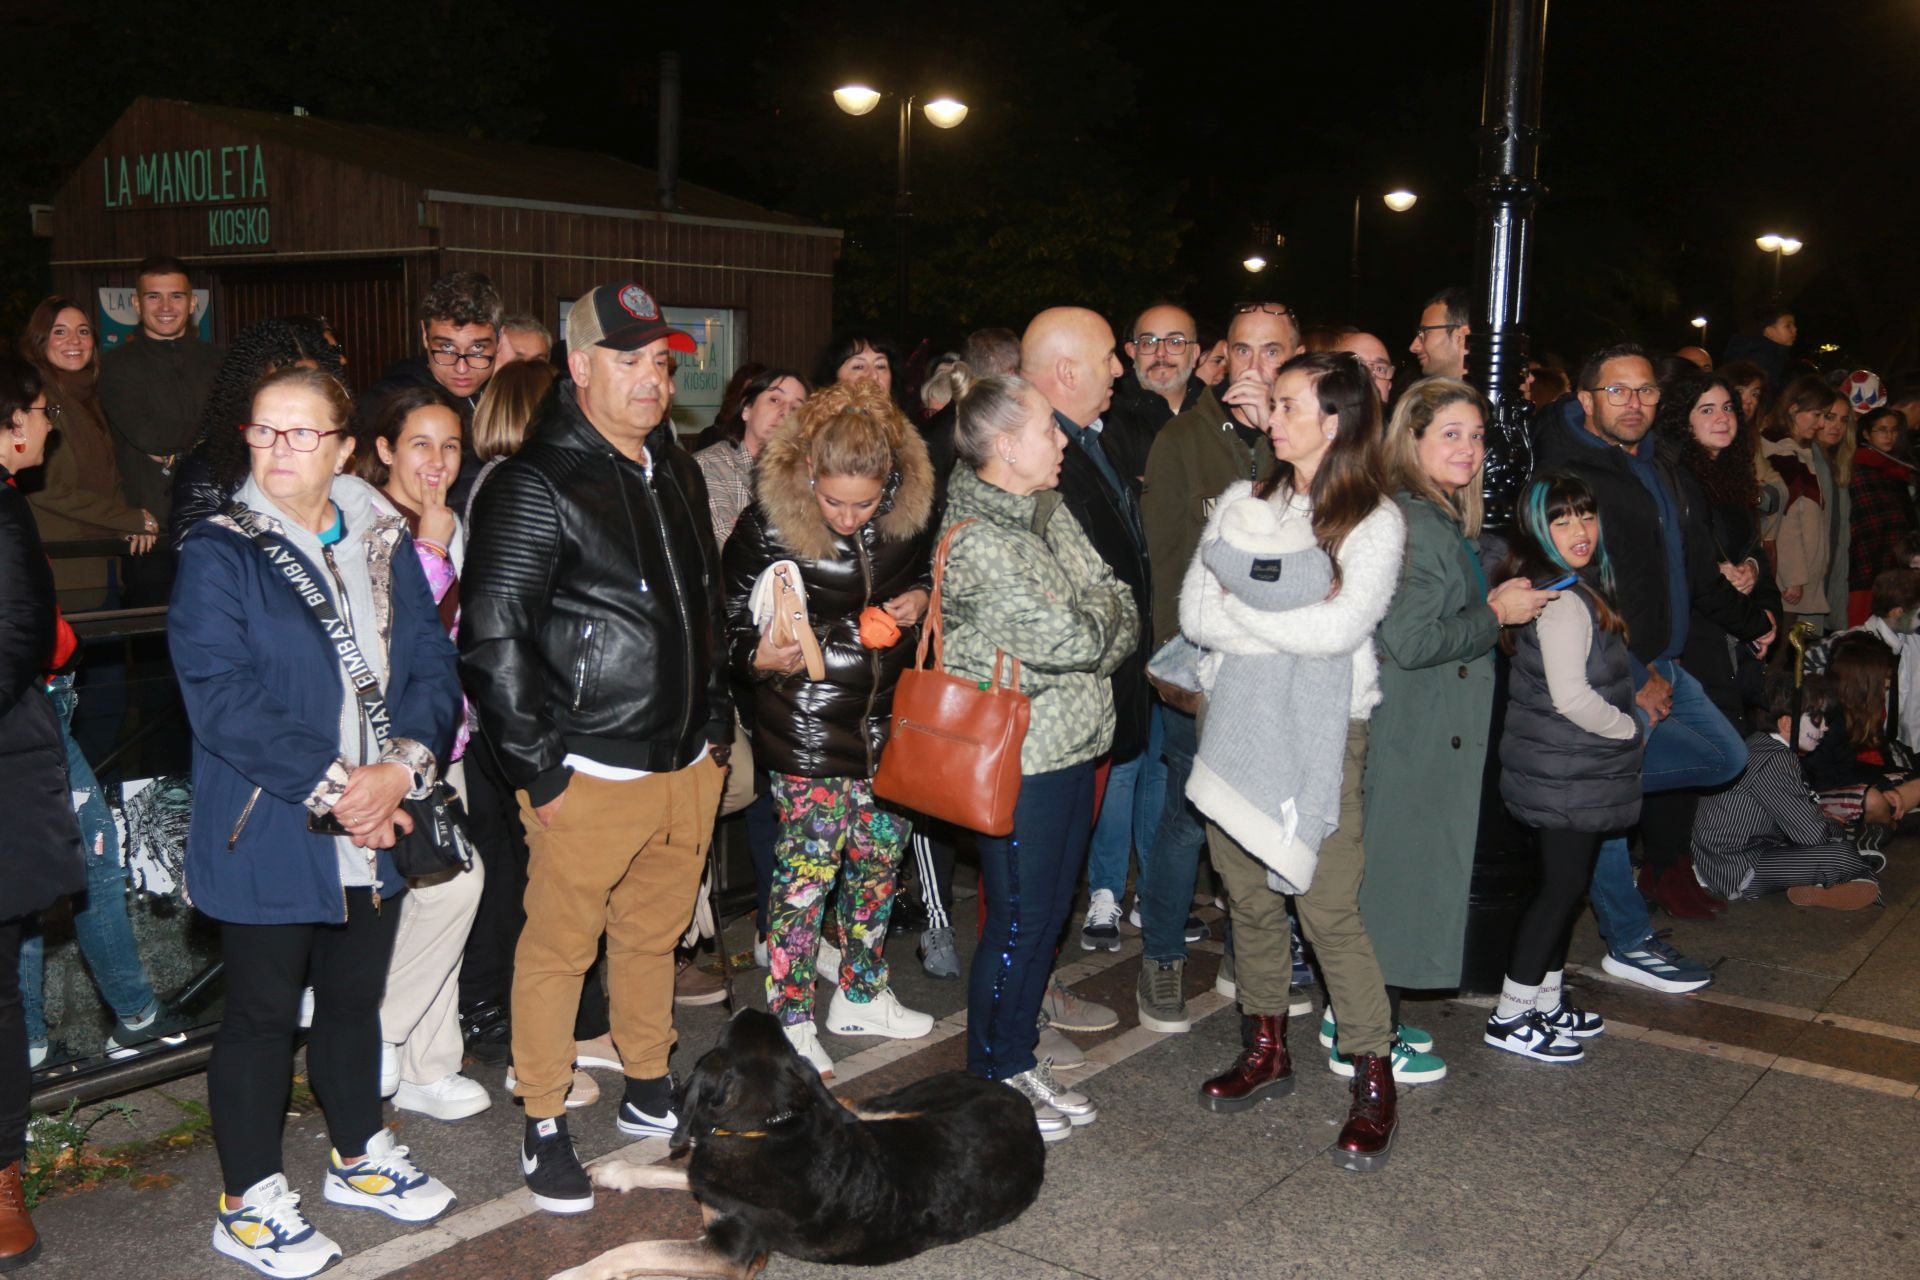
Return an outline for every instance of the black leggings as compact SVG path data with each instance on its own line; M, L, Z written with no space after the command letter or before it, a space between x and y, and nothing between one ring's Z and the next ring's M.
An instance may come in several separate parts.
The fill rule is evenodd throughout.
M1539 986L1548 972L1564 969L1573 924L1593 871L1599 848L1606 836L1602 833L1560 830L1537 831L1541 868L1540 887L1521 916L1512 947L1506 976L1524 986Z
M209 1105L226 1194L239 1197L260 1180L283 1171L282 1130L291 1084L296 1024L303 985L312 984L316 1008L308 1039L308 1075L324 1113L334 1148L344 1156L358 1156L384 1123L379 1087L380 1010L402 903L388 899L375 911L369 888L347 890L347 924L222 925L225 1004L208 1071Z
M22 1159L30 1108L31 1075L28 1063L28 1048L19 978L18 958L24 929L34 916L0 921L0 1169Z

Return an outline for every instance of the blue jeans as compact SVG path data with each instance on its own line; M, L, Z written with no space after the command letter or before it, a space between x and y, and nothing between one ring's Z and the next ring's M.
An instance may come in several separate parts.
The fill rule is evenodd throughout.
M1117 900L1124 895L1129 861L1137 840L1146 841L1157 828L1165 791L1166 771L1147 767L1160 756L1163 727L1157 703L1151 717L1148 743L1142 753L1110 770L1102 806L1093 830L1087 868L1089 893L1106 888Z
M77 943L105 1000L119 1017L133 1022L152 1010L157 1002L140 959L125 904L126 881L114 819L89 762L69 731L77 698L71 675L56 678L51 694L61 718L72 792L89 870L85 894L75 899L73 915ZM39 1046L48 1042L44 1014L43 940L37 925L27 929L20 951L21 986L29 1044Z
M1163 723L1161 747L1166 769L1164 800L1157 831L1143 862L1138 892L1143 929L1143 955L1150 960L1184 959L1187 954L1184 929L1190 910L1200 854L1207 838L1201 819L1184 793L1197 751L1197 719L1167 706L1157 708Z
M978 843L984 924L969 974L967 1050L967 1071L984 1079L999 1081L1036 1066L1037 1020L1052 971L1056 942L1072 908L1091 832L1095 769L1091 761L1055 771L1023 777L1011 837L981 837Z
M1673 685L1671 711L1648 735L1643 764L1643 792L1654 792L1715 787L1734 780L1745 769L1749 753L1739 732L1707 696L1697 680L1671 660L1659 660L1652 666ZM1602 843L1588 893L1600 932L1615 953L1631 950L1653 935L1650 913L1636 886L1626 838L1618 835Z

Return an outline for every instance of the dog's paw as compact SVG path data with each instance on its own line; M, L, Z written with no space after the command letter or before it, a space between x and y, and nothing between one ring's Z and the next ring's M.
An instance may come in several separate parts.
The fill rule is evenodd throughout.
M611 1190L624 1191L647 1189L683 1190L687 1188L687 1176L684 1166L653 1165L639 1165L629 1161L616 1159L592 1165L589 1170L591 1180L597 1185Z

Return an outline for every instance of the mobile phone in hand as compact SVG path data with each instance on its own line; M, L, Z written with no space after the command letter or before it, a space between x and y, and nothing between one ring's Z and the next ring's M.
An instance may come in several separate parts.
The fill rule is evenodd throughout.
M1551 591L1558 591L1563 590L1575 584L1578 580L1578 575L1574 573L1569 573L1559 579L1537 589Z

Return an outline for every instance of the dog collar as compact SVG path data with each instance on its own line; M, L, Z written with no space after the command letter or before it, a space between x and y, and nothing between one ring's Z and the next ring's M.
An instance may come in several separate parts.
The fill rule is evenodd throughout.
M761 1127L753 1130L730 1130L717 1127L709 1130L709 1137L734 1137L750 1139L765 1138L771 1129L794 1118L797 1113L791 1109L768 1117L761 1122Z

